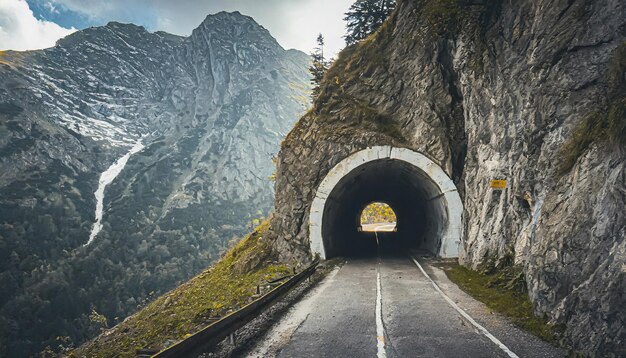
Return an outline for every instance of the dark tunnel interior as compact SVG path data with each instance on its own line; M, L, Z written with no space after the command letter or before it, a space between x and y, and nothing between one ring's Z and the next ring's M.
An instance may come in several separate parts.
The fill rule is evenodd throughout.
M446 203L437 185L430 179L428 175L416 167L404 161L386 158L365 163L350 172L340 180L329 195L324 208L322 224L322 235L327 258L341 256L345 257L401 254L413 249L428 251L433 254L437 253L448 220ZM396 232L378 233L378 241L374 232L359 232L361 211L371 202L384 202L391 206L397 217Z

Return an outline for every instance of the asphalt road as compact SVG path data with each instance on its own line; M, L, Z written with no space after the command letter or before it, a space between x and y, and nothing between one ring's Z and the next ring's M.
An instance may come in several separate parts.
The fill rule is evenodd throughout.
M376 223L372 224L366 224L362 225L362 229L363 231L376 232L391 232L396 228L396 224L394 223Z
M427 272L433 268L423 263L426 268L423 273L412 260L405 258L385 258L353 259L334 271L310 293L293 307L262 339L247 356L252 357L511 357L556 357L565 356L563 352L531 335L511 326L506 320L485 310L480 303L450 287L450 281L440 282L441 288L436 288L428 275L436 281L442 280L439 274ZM457 310L453 305L472 308L469 312ZM500 342L498 335L505 338Z

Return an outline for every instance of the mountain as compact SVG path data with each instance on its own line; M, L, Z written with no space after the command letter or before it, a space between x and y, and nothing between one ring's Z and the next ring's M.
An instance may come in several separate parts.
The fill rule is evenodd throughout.
M58 347L57 337L68 337L76 344L98 333L103 326L116 323L156 295L191 277L220 257L229 242L247 232L256 220L267 215L273 202L272 157L277 154L279 143L307 106L309 56L301 52L283 49L267 30L245 15L224 12L209 16L189 37L146 31L143 27L115 22L77 32L59 41L55 47L40 51L0 52L0 283L0 356L21 356L37 352L47 345Z

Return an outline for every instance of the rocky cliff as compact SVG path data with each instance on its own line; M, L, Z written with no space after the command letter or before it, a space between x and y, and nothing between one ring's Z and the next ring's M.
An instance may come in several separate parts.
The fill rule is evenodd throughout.
M625 116L626 14L623 2L612 0L587 1L581 0L467 2L452 0L402 0L389 20L371 37L343 51L327 74L313 110L303 116L282 146L278 161L275 214L272 223L275 249L287 260L309 260L309 212L318 187L330 169L351 154L368 147L386 145L411 149L424 155L442 167L455 184L464 204L460 262L474 268L517 266L523 268L530 297L537 314L564 328L565 341L577 351L590 356L617 356L626 354L626 309L626 120ZM491 179L507 179L507 189L494 191L489 184Z
M55 47L40 51L0 53L0 314L0 355L21 356L47 345L57 346L56 336L68 336L77 343L99 332L103 325L113 324L141 305L144 301L199 272L219 257L230 240L248 231L253 220L268 214L273 199L272 160L282 139L307 106L309 56L299 51L283 49L267 31L250 18L237 13L220 13L209 17L187 38L161 32L151 33L135 25L115 23L79 31L59 41ZM101 230L93 230L95 220L101 214ZM104 314L109 322L98 321L96 313Z

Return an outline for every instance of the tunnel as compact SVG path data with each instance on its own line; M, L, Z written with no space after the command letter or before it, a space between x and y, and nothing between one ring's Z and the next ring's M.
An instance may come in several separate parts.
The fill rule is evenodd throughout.
M330 170L318 188L310 210L309 223L309 236L311 252L323 258L358 256L385 253L404 253L414 250L425 252L441 257L457 257L461 235L462 204L455 185L438 165L420 153L403 148L383 146L369 148L350 155ZM364 207L373 202L384 202L392 208L397 218L395 232L377 233L361 231L360 217Z

